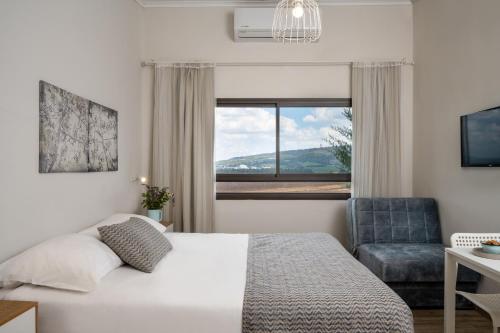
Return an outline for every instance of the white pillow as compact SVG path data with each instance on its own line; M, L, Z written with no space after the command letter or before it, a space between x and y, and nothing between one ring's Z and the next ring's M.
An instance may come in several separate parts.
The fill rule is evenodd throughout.
M80 234L69 234L48 240L29 249L0 265L0 285L6 286L21 282L62 289L88 292L94 289L102 277L123 264L121 260L108 246L91 236Z
M101 241L101 237L98 231L98 227L104 226L122 223L128 221L131 217L135 217L139 218L152 225L156 229L163 234L167 228L160 223L148 217L140 215L132 214L126 214L120 213L122 214L114 214L97 224L81 231L80 230L80 234L85 234L94 237Z

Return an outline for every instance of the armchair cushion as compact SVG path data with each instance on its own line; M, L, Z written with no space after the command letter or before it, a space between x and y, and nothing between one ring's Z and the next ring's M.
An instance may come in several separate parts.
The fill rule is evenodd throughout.
M358 247L359 260L366 266L384 282L444 282L444 246L441 244L420 244L396 243L394 244L364 244ZM477 282L481 279L479 274L460 265L458 273L458 282Z
M441 231L437 205L434 199L428 198L353 198L348 200L348 210L347 214L350 245L354 253L361 244L376 243L441 243Z

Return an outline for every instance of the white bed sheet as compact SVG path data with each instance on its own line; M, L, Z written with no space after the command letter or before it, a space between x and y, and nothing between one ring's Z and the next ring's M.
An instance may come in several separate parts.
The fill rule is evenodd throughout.
M39 302L39 333L147 333L151 332L180 333L241 333L241 320L246 274L248 235L165 233L166 237L172 242L173 249L158 265L153 273L149 274L138 271L127 266L123 266L108 274L101 282L95 291L88 293L73 292L29 285L24 285L8 293L4 298L14 300L31 300Z

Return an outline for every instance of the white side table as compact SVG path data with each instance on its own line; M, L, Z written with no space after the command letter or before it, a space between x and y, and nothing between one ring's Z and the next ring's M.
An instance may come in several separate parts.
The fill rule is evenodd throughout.
M500 260L486 259L472 254L473 248L447 248L445 251L445 285L444 308L444 333L455 333L455 318L457 269L459 264L463 265L493 280L500 282Z

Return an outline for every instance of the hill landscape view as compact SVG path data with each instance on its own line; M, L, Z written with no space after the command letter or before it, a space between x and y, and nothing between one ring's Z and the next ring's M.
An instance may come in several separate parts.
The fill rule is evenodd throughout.
M296 150L280 151L280 173L339 173L350 172L337 160L332 147L324 147L320 148L315 148ZM226 174L262 174L275 173L275 153L264 153L264 154L236 157L216 162L216 167L217 173Z

